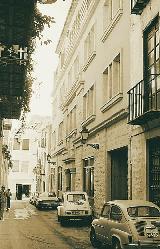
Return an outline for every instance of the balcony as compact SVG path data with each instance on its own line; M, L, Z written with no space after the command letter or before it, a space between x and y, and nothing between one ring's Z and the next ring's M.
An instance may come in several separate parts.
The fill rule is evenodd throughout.
M141 81L128 91L129 97L129 118L128 123L134 125L142 125L148 122L149 121L160 117L160 75L150 75L150 79L149 81L145 79Z
M143 11L143 10L146 6L150 0L131 0L131 14L135 14L140 15Z

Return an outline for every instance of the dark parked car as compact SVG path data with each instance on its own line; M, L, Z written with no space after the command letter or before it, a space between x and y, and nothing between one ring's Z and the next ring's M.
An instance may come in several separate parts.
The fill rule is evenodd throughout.
M36 197L37 199L38 195L37 193L32 193L29 199L29 203L33 205L35 205Z
M92 221L90 232L90 240L93 246L94 247L99 248L103 244L107 245L113 249L147 249L151 248L153 249L160 248L160 208L156 205L151 202L138 200L119 200L115 201L112 201L105 203L102 209L100 217Z
M59 198L58 198L55 196L51 195L48 193L43 193L41 194L36 198L35 205L37 209L43 209L41 208L50 209L48 208L52 209L56 209L60 204L60 202Z

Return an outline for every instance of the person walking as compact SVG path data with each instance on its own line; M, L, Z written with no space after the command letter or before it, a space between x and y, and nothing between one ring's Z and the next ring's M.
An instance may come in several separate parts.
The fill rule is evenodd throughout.
M2 186L0 192L0 220L4 220L4 212L6 205L6 199L5 186Z
M10 202L12 194L9 188L6 192L7 203L7 207L6 210L8 211L10 208Z

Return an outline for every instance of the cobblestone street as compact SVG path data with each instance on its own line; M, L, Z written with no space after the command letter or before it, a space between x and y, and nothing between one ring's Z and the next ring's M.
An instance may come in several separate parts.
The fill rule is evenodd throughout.
M12 201L10 211L5 213L4 220L0 222L0 249L44 249L48 248L61 249L72 249L70 248L79 249L89 249L93 248L90 243L89 238L89 227L79 222L73 222L62 227L57 220L57 210L49 210L39 211L27 201Z

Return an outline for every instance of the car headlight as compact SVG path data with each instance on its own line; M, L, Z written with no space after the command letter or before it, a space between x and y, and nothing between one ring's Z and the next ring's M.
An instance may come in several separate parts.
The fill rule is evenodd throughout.
M65 214L70 215L73 213L70 211L65 211Z

